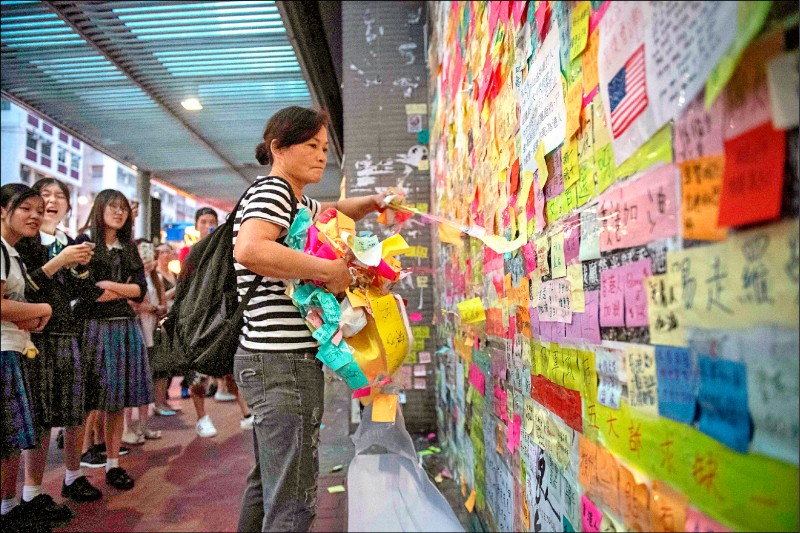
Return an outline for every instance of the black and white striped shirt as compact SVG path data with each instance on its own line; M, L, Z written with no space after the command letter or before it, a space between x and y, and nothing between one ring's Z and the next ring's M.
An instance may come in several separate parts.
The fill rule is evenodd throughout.
M244 325L239 345L246 350L258 352L291 352L315 350L318 345L297 308L285 293L287 285L286 280L265 277L247 306L244 315ZM281 237L285 236L291 223L291 200L295 197L286 181L272 177L259 177L246 193L235 215L233 233L233 245L235 245L240 226L247 219L256 218L268 221L282 227ZM258 276L234 260L237 279L237 287L240 302ZM297 207L304 206L309 209L312 220L316 219L320 209L320 203L304 195Z

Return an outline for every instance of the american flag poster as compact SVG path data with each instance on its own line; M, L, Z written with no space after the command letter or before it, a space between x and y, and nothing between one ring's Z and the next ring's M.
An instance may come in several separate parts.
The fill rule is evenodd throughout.
M608 93L612 135L615 139L620 137L637 117L647 108L648 102L646 87L644 43L633 54L611 80L608 85Z

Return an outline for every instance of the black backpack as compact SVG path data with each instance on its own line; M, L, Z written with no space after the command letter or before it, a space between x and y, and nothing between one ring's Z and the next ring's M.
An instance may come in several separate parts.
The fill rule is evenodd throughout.
M247 304L264 278L258 276L239 304L232 245L234 221L244 194L225 222L209 235L193 245L184 261L177 283L174 303L162 326L162 332L166 334L170 350L184 368L208 375L221 377L232 373L234 356L243 324L243 315ZM296 200L292 192L290 224L297 212ZM277 241L283 243L283 237Z

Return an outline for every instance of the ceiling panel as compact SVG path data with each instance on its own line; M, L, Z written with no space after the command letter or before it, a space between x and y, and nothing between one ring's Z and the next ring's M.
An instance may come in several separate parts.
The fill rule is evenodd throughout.
M254 146L259 142L264 125L273 112L289 105L312 106L312 97L274 1L189 2L66 2L2 2L1 1L2 91L81 133L95 144L156 175L171 184L199 196L214 194L232 203L258 170L254 158ZM180 102L190 98L198 99L203 108L197 112L184 109Z

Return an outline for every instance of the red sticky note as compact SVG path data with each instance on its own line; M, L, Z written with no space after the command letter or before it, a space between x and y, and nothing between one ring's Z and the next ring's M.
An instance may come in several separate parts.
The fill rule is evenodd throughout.
M769 122L724 142L725 162L722 192L721 191L718 225L724 227L738 226L777 218L780 214L783 187L785 152L785 132L781 130L774 130Z
M525 9L528 3L527 0L514 0L512 3L512 14L514 22L515 27L519 27L522 19L525 12Z
M485 376L479 367L475 364L471 364L469 371L469 381L484 398L485 396Z
M540 375L532 376L531 397L536 401L560 417L570 427L578 432L582 432L582 405L580 393L574 390L568 389L559 385Z

